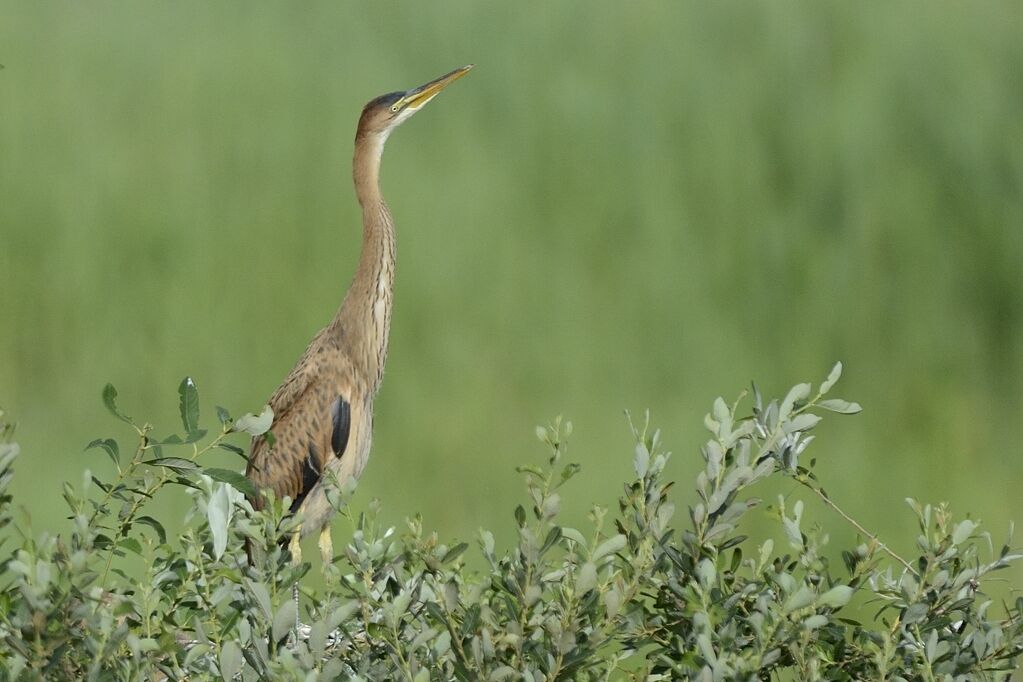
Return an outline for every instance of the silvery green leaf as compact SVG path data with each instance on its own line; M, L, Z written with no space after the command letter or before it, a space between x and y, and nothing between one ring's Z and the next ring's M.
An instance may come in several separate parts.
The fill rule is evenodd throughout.
M774 544L773 539L767 538L760 547L759 567L765 566L770 562Z
M841 376L843 367L842 363L840 361L835 363L826 380L821 385L818 392L822 395L826 394L835 384Z
M267 432L273 423L273 410L267 404L261 412L258 417L248 413L236 420L232 430L238 432L244 432L254 436L259 436Z
M925 648L925 654L928 661L931 662L935 661L938 641L938 632L936 628L930 632Z
M596 565L592 562L585 562L580 568L576 577L575 590L580 595L592 589L596 586L597 578L597 574Z
M16 680L20 678L20 673L24 670L27 665L27 659L16 653L5 661L7 667L6 671L9 679Z
M191 645L185 655L183 663L186 669L199 659L207 655L210 651L210 646L202 641Z
M956 525L952 535L952 542L956 545L960 544L969 538L978 525L972 521L968 519L962 521Z
M826 399L816 403L817 407L841 414L855 414L861 411L862 407L857 402L851 402L840 399Z
M902 624L909 625L921 621L927 616L929 609L928 605L926 603L918 602L910 605L903 613L901 619Z
M439 658L443 656L450 649L451 637L450 632L445 630L446 631L441 632L434 644L434 653Z
M702 503L697 503L696 505L690 508L690 515L694 525L700 526L706 518L707 515L706 508Z
M709 590L716 580L716 568L713 562L706 558L701 560L697 566L697 575L700 584L704 590Z
M849 601L854 592L853 588L847 585L837 585L819 596L816 603L830 608L840 608L846 605Z
M782 521L785 533L791 547L798 550L803 549L803 541L798 521L791 519L787 517L783 517Z
M787 598L782 606L783 612L787 613L804 608L812 604L815 598L815 594L811 588L804 584Z
M707 465L706 469L708 478L717 479L723 465L725 453L720 444L714 440L709 440L703 448L703 452Z
M612 554L622 550L626 544L626 535L618 534L600 544L594 551L591 557L591 561L596 562L608 554Z
M710 413L706 413L704 417L704 425L707 430L713 434L717 436L720 427L719 423L715 420L713 418Z
M641 479L645 477L649 466L650 454L644 443L637 443L635 448L634 463L634 469L637 477Z
M227 545L228 537L228 529L233 510L232 502L229 491L229 487L225 484L219 484L215 489L207 505L207 517L213 540L213 547L214 557L218 560L222 557Z
M295 602L291 599L285 599L274 616L272 624L272 635L274 640L280 641L295 627L297 615L297 607Z
M264 584L253 581L249 579L245 579L245 585L251 593L262 612L263 619L269 619L271 615L271 604L269 592L267 588Z
M326 645L326 638L328 633L325 621L318 621L311 625L308 640L310 651L317 659L322 658Z
M360 604L356 600L352 600L334 610L327 619L328 629L332 631L338 627L343 622L347 621L359 608Z
M458 584L453 580L446 582L443 589L443 595L445 607L448 611L453 611L457 608L459 601L459 589Z
M820 422L821 417L810 413L803 413L796 416L792 419L786 422L783 427L783 432L786 434L805 431L810 429Z
M242 651L237 643L232 640L226 640L221 648L219 659L220 672L222 677L226 682L230 682L241 670L243 663Z
M732 421L731 414L727 405L723 398L719 397L714 400L712 411L714 419L719 424L718 435L723 437L731 431L731 425Z
M828 623L828 619L825 615L815 614L805 619L802 624L806 628L810 630L816 629L822 627Z
M806 400L810 393L811 387L809 383L801 383L791 388L781 404L778 415L779 421L784 421L789 416L797 402Z
M410 588L405 588L395 598L390 608L387 613L387 622L392 627L396 626L408 609L412 598L412 592Z
M608 616L613 617L619 612L621 605L621 596L616 588L612 587L605 593L603 597Z

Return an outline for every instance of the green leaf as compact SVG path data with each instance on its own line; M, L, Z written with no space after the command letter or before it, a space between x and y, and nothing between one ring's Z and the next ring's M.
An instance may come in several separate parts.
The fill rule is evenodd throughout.
M152 459L141 462L153 466L161 466L185 473L201 470L199 466L193 462L189 460L177 457L164 457L157 459Z
M468 547L468 543L463 542L456 545L447 551L441 560L442 565L453 561L458 558L461 554L465 552Z
M244 449L238 446L231 443L221 442L217 444L219 448L227 451L237 455L247 461L248 461L248 457Z
M230 423L232 419L229 413L226 409L221 406L217 405L215 409L218 419L222 425L226 425Z
M178 389L179 397L179 411L183 427L186 434L190 434L194 433L198 430L199 412L199 399L197 389L191 377L185 377L181 382Z
M548 533L538 553L541 556L553 547L562 537L562 529L558 526L553 526Z
M132 419L119 411L116 405L116 399L118 394L114 386L108 383L104 388L102 393L102 397L105 407L116 417L126 423L134 425Z
M117 544L118 547L130 550L137 555L141 555L142 551L141 545L137 539L133 537L127 537L120 540Z
M222 645L219 658L219 664L222 679L228 682L232 682L237 675L241 672L243 661L242 651L239 645L233 640L227 640Z
M841 399L829 399L816 402L817 407L841 414L855 414L861 411L862 407L858 403L846 401Z
M166 531L160 522L150 516L141 516L136 519L136 523L146 525L154 529L157 534L160 544L166 544Z
M94 448L99 448L104 450L118 468L120 470L119 455L119 449L118 444L115 440L107 438L109 439L96 439L92 441L86 446L85 451Z
M253 497L257 494L257 490L249 480L242 474L238 472L226 469L216 468L206 468L202 472L214 480L226 483L248 496Z
M247 413L236 420L232 430L238 432L244 432L254 436L259 436L267 432L271 427L273 420L273 411L268 404L263 409L259 416L255 416L251 413Z

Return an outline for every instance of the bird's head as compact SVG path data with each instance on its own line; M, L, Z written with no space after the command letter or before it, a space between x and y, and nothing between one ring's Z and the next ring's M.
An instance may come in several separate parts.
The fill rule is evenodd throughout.
M395 128L420 110L444 88L467 73L474 66L470 64L462 67L420 86L407 91L389 93L376 98L365 105L359 122L357 136L369 135L381 135L385 137Z

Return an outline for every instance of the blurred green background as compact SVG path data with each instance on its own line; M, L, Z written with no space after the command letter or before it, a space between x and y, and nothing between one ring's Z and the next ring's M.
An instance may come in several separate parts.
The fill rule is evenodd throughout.
M818 382L839 358L847 372L835 393L865 405L861 416L829 418L814 447L826 489L860 521L912 552L915 524L902 498L945 500L985 521L998 541L1012 517L1023 521L1023 461L1017 425L1023 414L1023 19L1016 3L478 3L443 3L1 3L0 13L0 241L0 402L19 423L22 456L14 491L38 529L62 527L59 480L79 481L83 467L109 471L104 456L81 448L95 436L130 436L102 408L99 391L108 380L118 386L122 408L170 433L177 425L177 383L191 374L200 388L207 423L217 402L237 414L258 409L340 302L357 258L360 220L350 181L351 140L362 103L381 93L411 87L467 62L478 67L390 139L382 181L398 225L399 258L389 366L377 407L375 447L355 504L379 497L391 523L420 510L443 537L468 536L484 525L508 539L522 487L513 466L544 455L532 428L562 412L575 423L570 452L585 468L565 494L570 520L596 502L611 504L631 471L631 437L621 412L649 409L672 451L679 501L687 501L704 436L700 420L716 395L732 398L753 378L771 395L805 379ZM189 501L175 490L159 502L180 517Z

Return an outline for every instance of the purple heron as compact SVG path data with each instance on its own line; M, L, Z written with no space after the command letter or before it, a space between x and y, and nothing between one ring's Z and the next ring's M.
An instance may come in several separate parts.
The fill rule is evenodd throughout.
M466 74L473 65L465 66L411 90L386 94L370 101L363 109L355 135L353 169L355 190L362 210L363 228L361 253L351 285L331 322L316 334L299 360L268 401L273 411L272 440L260 435L253 438L246 474L257 490L272 489L277 496L291 498L291 512L301 514L300 530L291 538L292 561L300 561L299 539L319 530L319 546L324 562L331 562L333 554L329 525L334 509L327 495L327 486L361 476L371 448L374 398L380 385L387 353L395 271L395 226L379 187L379 171L384 144L393 130L417 113L443 89ZM250 500L256 509L263 507L262 494Z

